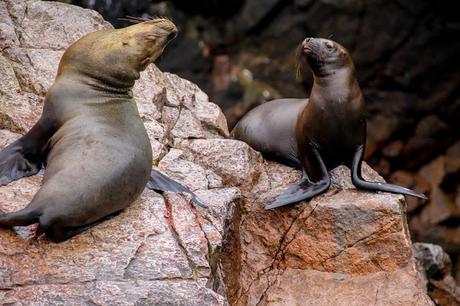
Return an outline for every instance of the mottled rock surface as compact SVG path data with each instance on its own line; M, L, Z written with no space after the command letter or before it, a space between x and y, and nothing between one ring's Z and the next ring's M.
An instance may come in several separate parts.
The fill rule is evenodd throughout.
M418 268L423 276L425 284L428 290L428 294L436 304L441 306L460 305L460 288L456 283L452 273L452 263L448 254L444 252L440 246L427 243L415 243L413 246L414 253L417 260Z
M223 260L230 304L239 305L324 305L432 305L416 269L405 217L405 202L403 196L384 193L372 193L354 190L349 179L349 170L342 166L333 171L333 189L309 202L267 212L263 208L266 203L301 176L299 172L273 163L259 163L257 179L251 189L241 189L244 201L236 214L231 234L233 243L226 245ZM364 172L367 179L382 180L375 172L366 166ZM232 254L239 254L237 265Z
M209 102L207 96L193 84L174 75L163 73L152 64L142 75L134 90L139 109L151 139L155 164L164 172L180 181L198 193L210 209L197 211L183 195L167 194L163 197L150 190L145 190L140 199L117 216L61 244L50 243L45 237L34 238L35 226L12 230L0 229L0 304L47 305L226 305L226 298L218 260L226 221L241 194L237 188L224 188L221 178L214 172L183 158L183 152L173 148L176 139L189 138L222 137L228 135L225 118L217 106ZM31 127L40 116L44 97L55 76L59 60L67 46L88 32L111 27L97 12L59 3L35 1L0 1L0 71L2 75L0 90L0 149L12 142ZM25 206L40 187L41 174L0 187L0 211L15 211Z
M34 227L7 229L0 229L0 302L8 304L39 305L224 305L229 302L236 305L364 305L374 303L380 305L431 305L415 265L405 219L405 204L403 197L384 193L370 193L355 190L348 179L349 171L343 166L333 171L333 189L309 202L267 212L263 207L301 176L298 171L263 159L259 154L240 141L229 140L226 120L219 108L195 85L172 74L162 73L152 64L143 74L133 90L139 109L152 143L154 163L160 170L188 186L208 205L208 209L196 209L183 194L166 193L164 197L146 189L139 200L117 216L61 244L50 243L45 237L34 238ZM0 70L3 76L0 88L0 148L12 142L31 127L40 115L44 96L53 81L59 59L67 45L88 32L110 26L96 13L58 3L20 0L6 0L0 3ZM0 187L0 209L6 211L18 210L27 204L40 186L41 176L37 175ZM382 179L366 166L365 177L376 180Z

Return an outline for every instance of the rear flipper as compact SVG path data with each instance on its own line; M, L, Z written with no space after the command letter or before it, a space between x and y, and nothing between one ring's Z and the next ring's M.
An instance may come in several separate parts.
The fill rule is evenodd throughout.
M36 212L27 208L14 212L8 213L4 213L0 212L0 227L26 226L39 222L40 215Z
M203 208L207 208L207 206L190 190L186 187L162 174L162 173L156 170L152 170L150 179L147 184L147 188L155 191L161 194L166 191L177 192L184 192L190 194L192 197L192 203Z
M322 193L328 189L330 185L330 180L325 180L314 183L312 183L307 180L303 180L297 184L290 187L281 195L276 198L275 201L265 207L265 209L270 209L275 208L286 205L293 204L305 200L310 199L317 195Z
M331 181L325 165L319 153L315 148L311 148L311 157L315 168L315 172L320 176L318 182L311 182L305 170L301 181L287 189L284 193L276 198L275 201L265 207L265 209L269 209L276 208L282 206L296 203L301 201L310 199L319 194L323 193L330 187Z
M48 224L39 222L40 224L37 230L36 237L38 237L42 234L45 233L47 238L56 243L59 243L69 239L76 235L77 235L103 222L111 219L116 216L120 214L121 211L118 211L110 215L104 217L92 223L86 225L75 227L69 227L61 224L61 223L53 221L49 222Z
M46 158L46 152L48 148L49 140L54 133L56 129L55 121L50 117L43 117L35 124L29 132L21 138L0 151L0 187L20 178L36 174L41 168Z
M351 170L352 174L352 183L358 188L368 190L379 191L383 191L387 192L407 195L412 196L426 200L427 198L424 194L416 192L407 188L392 184L386 183L372 182L368 182L363 179L361 173L361 166L364 153L364 145L360 145L357 149L353 158Z
M33 175L39 172L41 168L42 164L42 159L31 156L25 156L23 149L24 147L22 138L8 146L0 152L0 186L6 185L11 182L20 178Z
M40 221L41 214L27 208L26 208L16 212L2 214L0 212L0 227L27 226L36 223L40 223L35 236L37 237L44 233L52 241L58 243L66 240L86 230L119 214L121 212L118 212L102 218L90 224L78 227L67 227L54 220L49 221L47 224Z

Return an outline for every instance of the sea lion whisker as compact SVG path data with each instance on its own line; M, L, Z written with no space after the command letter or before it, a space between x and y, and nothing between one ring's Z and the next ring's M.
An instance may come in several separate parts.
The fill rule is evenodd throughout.
M302 73L302 68L300 63L296 63L295 67L296 71L295 79L298 81L302 80L301 79Z
M132 23L136 23L134 24L145 22L154 23L166 21L172 22L171 18L164 16L146 16L148 17L140 16L127 16L125 17L121 17L117 18L118 20L131 22Z
M122 21L127 21L131 23L138 24L136 23L140 23L146 21L139 18L141 17L131 16L128 16L124 17L120 17L116 19Z
M144 21L146 22L153 23L162 22L169 21L167 22L172 22L172 19L167 16L162 16L156 15L154 16L146 17Z
M295 55L295 61L296 79L298 82L301 78L302 70L302 60L303 48L302 44L298 44L300 45L296 48Z

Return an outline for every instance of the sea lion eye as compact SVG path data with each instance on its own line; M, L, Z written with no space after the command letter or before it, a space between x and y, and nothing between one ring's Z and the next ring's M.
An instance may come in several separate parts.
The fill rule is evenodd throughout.
M333 47L333 43L329 41L325 42L325 44L328 49L332 49Z

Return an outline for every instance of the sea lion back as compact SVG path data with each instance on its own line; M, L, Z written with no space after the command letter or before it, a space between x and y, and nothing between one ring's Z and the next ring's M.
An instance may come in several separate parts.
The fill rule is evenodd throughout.
M277 99L265 103L253 109L242 118L235 127L232 132L232 138L241 140L247 143L254 149L260 152L267 158L283 162L294 166L298 166L297 147L294 137L294 132L299 114L308 102L308 99Z

